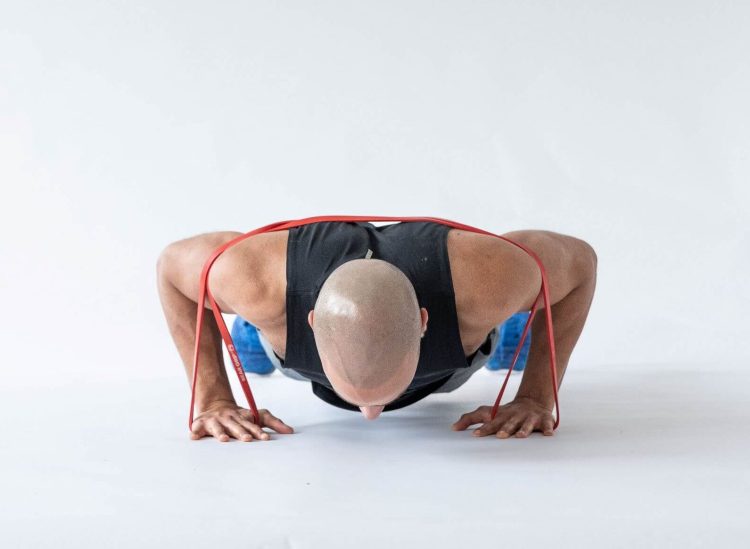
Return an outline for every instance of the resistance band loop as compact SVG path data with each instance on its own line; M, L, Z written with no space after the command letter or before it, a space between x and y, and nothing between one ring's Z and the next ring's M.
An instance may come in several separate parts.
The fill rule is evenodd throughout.
M295 220L278 222L264 226L232 239L215 250L205 263L201 274L197 313L193 374L188 428L192 429L200 348L200 343L206 296L209 302L222 338L226 346L256 424L260 424L259 412L229 331L223 319L221 311L208 286L208 278L211 267L215 261L225 250L247 238L259 234L284 230L308 224L320 222L435 222L458 229L499 238L523 250L535 260L541 272L541 289L533 305L510 367L492 409L491 418L495 417L510 375L514 368L541 300L544 301L548 342L550 357L550 369L556 413L554 428L559 427L560 419L555 346L550 301L546 271L539 257L525 246L503 236L453 221L431 217L352 216L318 216Z

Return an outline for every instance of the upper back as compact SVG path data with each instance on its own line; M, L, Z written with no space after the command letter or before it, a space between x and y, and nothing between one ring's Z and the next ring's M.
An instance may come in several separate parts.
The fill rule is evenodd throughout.
M372 257L389 261L402 270L413 283L421 304L428 299L444 303L427 307L434 333L438 321L437 308L456 317L459 337L467 351L480 345L489 330L515 312L530 305L529 300L539 286L537 267L528 255L511 244L494 237L456 229L434 222L397 223L378 228L368 223L319 222L287 230L261 234L248 238L229 248L217 261L211 274L225 302L217 300L224 311L236 313L262 329L283 357L286 352L289 294L298 308L312 307L317 293L328 274L342 263L351 259L366 257L369 250ZM453 304L452 311L446 311L446 301Z
M292 228L289 233L287 253L287 294L286 298L287 334L285 364L322 383L326 383L312 331L307 323L307 313L314 308L320 289L330 273L342 264L354 259L373 258L386 261L401 270L413 285L420 307L425 307L430 315L426 334L422 342L416 380L437 379L453 369L467 365L460 339L446 241L450 228L442 224L430 222L407 222L378 227L362 222L323 222Z

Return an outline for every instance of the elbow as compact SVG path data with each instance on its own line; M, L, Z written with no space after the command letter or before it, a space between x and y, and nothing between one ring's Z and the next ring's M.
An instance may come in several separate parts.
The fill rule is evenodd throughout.
M161 280L166 278L168 275L174 254L174 243L168 245L162 250L157 258L156 265L156 270L157 278Z
M594 273L596 273L598 262L598 257L595 250L590 244L586 243L587 253L589 262Z
M588 243L582 240L583 248L582 256L584 259L583 263L584 265L584 269L589 279L595 281L596 279L598 264L598 259L595 249Z
M598 259L596 252L591 244L583 240L576 239L575 263L575 269L581 278L587 281L595 280L597 271Z

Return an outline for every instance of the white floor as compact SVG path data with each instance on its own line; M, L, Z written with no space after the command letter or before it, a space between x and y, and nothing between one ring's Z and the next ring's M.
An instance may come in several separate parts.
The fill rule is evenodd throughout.
M534 436L525 440L478 439L449 429L460 414L495 398L500 376L484 370L453 395L434 395L411 407L368 422L356 414L332 408L316 399L305 384L277 376L251 379L260 406L267 407L297 429L297 434L251 443L189 440L187 429L188 386L183 378L36 390L0 390L3 424L0 451L0 546L9 548L202 547L332 548L341 547L749 547L750 543L750 407L750 371L667 367L577 369L572 365L562 393L562 425L554 437Z

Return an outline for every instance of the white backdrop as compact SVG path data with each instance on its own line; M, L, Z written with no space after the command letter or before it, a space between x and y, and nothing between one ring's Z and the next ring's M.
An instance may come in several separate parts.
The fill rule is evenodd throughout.
M599 255L599 287L589 320L570 368L650 362L665 365L716 361L739 368L750 358L747 324L749 250L750 108L750 6L740 2L263 2L5 2L0 5L0 281L4 311L0 320L3 383L29 384L37 374L54 380L168 376L182 369L160 310L155 282L155 259L168 242L197 233L228 229L246 231L273 221L323 214L435 215L496 231L535 228L565 232L591 241Z

